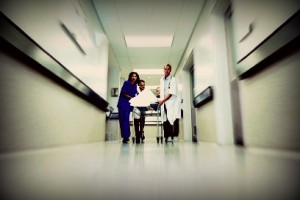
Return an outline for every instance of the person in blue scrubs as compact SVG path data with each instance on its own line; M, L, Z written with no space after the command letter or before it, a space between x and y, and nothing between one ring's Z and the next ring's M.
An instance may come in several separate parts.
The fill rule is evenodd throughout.
M121 132L121 135L123 139L122 142L124 143L128 143L131 134L130 131L130 112L132 111L133 107L130 105L129 100L134 97L136 97L138 84L140 80L138 73L134 72L131 72L128 77L128 80L125 81L121 89L121 90L117 106L118 107L119 115L119 120Z

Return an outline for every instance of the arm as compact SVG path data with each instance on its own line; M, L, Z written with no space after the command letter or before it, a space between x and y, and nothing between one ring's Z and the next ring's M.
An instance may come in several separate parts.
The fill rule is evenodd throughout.
M134 98L129 95L128 94L129 89L130 85L130 82L126 81L125 81L122 87L120 94L122 96L129 100L132 98Z
M174 95L176 96L177 94L177 84L175 78L173 77L170 83L170 87L168 92L169 92L163 99L159 101L159 104L160 106L167 101ZM160 84L161 90L164 86L164 84L161 80Z
M172 94L169 93L165 98L159 101L159 104L160 106L172 97Z
M132 97L125 93L121 93L121 95L129 100L132 98Z

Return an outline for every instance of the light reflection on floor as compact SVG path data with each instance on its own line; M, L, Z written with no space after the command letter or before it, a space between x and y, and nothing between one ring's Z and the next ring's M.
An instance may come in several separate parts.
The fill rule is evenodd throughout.
M1 197L8 199L38 199L42 200L49 199L76 199L133 199L170 199L174 200L179 199L220 199L224 200L245 199L293 199L299 199L299 191L300 181L299 177L300 153L253 149L249 150L232 146L219 146L215 144L179 142L172 144L158 144L154 141L148 141L144 144L123 144L119 142L113 142L93 143L74 146L22 152L0 155L1 177Z

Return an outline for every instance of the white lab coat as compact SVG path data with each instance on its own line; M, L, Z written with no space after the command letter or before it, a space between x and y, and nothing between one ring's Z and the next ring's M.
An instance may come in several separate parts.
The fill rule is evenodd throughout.
M181 98L179 94L178 94L176 99L175 106L174 111L175 109L176 114L176 118L179 119L181 118L181 109L182 109L181 105L182 107L181 102Z
M177 117L178 119L178 113L180 109L180 99L178 95L178 91L177 84L175 77L174 77L170 75L167 78L167 86L165 89L165 79L163 76L160 80L160 98L162 99L168 94L172 94L171 98L169 99L163 104L161 106L161 116L162 122L164 122L168 119L171 125L173 125ZM165 115L164 109L164 105L165 103L167 111L167 115Z

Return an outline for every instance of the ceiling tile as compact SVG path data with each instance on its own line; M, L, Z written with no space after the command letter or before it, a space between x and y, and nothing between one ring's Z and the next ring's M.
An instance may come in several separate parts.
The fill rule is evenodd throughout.
M169 63L173 66L172 72L176 70L195 26L205 1L206 0L154 0L150 1L146 0L92 0L99 17L101 23L106 33L116 60L110 58L109 67L119 64L121 71L121 76L126 78L133 68L141 68L145 69L150 68L162 69L164 64ZM124 39L126 35L135 36L165 36L172 34L174 37L172 47L168 48L127 48ZM158 84L160 77L148 76L143 76L147 84Z

